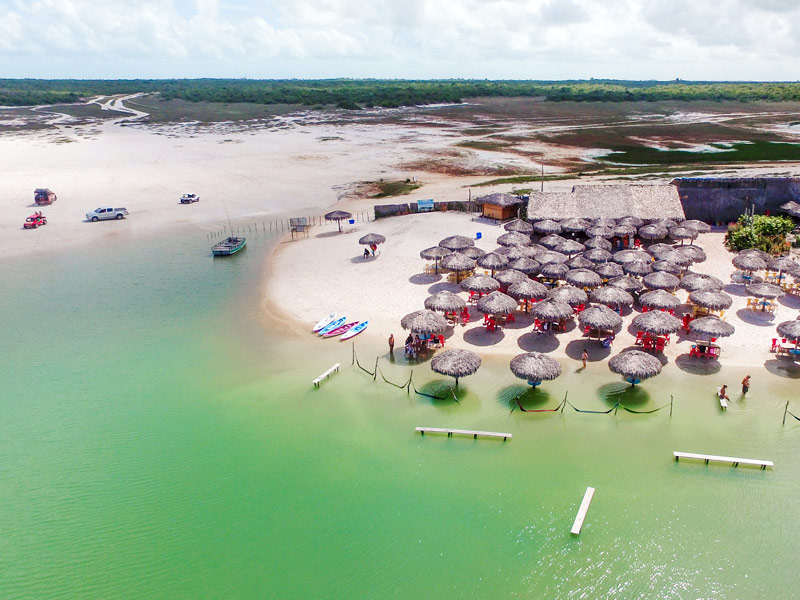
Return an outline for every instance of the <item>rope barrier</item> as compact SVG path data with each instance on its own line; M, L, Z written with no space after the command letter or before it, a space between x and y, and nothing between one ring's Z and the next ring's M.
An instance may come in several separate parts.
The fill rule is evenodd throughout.
M619 407L630 413L637 414L651 414L669 406L671 407L672 403L670 403L654 409L647 411L639 411L631 409L620 404Z
M381 368L377 367L380 374L384 382L385 382L400 389L406 389L408 390L413 378L413 369L408 381L401 385L399 385L388 380L380 369Z
M552 409L525 409L521 404L520 397L524 394L521 394L517 396L516 395L515 399L519 408L522 412L533 413L553 412L557 412L563 409L567 400L567 396L565 395L564 399L560 402L558 406Z
M443 400L447 399L447 396L437 396L430 394L418 391L415 386L412 379L410 383L411 386L417 394L426 397L439 400ZM454 400L459 403L457 398L451 387L448 387Z
M620 403L618 402L612 407L606 411L583 410L577 408L568 401L566 401L569 406L573 408L576 412L594 414L608 414L612 412L612 411L616 412L616 410L620 407Z

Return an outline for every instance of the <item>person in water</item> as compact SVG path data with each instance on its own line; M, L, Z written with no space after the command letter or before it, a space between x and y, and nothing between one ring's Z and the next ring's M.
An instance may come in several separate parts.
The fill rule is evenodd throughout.
M726 400L730 400L730 399L727 394L727 385L722 385L718 392L718 396L720 400L724 399Z
M751 376L748 374L742 381L742 395L746 395L749 391L750 383Z

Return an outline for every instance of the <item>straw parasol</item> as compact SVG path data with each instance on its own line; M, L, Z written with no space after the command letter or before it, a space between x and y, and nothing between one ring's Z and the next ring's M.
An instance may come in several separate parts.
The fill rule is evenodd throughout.
M627 350L611 358L609 362L609 367L612 372L622 375L630 383L634 385L642 380L656 376L661 372L662 365L659 359L647 353L637 350Z
M592 237L584 243L586 248L599 248L610 251L613 247L611 243L606 239L602 237Z
M673 294L664 290L658 289L659 290L650 291L645 293L640 296L639 301L642 306L652 309L664 309L669 310L677 308L681 305L681 301Z
M742 254L740 253L733 257L732 262L735 267L744 271L751 272L767 269L767 262L755 254Z
M676 240L680 240L682 245L684 240L688 239L692 241L698 237L698 232L694 229L687 227L683 227L679 225L668 230L668 234L670 238Z
M587 303L588 297L585 291L579 288L569 285L553 288L547 294L547 298L555 299L561 302L565 302L571 306L576 306Z
M790 201L780 206L780 209L795 217L800 216L800 204L794 201Z
M568 259L568 257L560 253L553 251L547 250L549 251L542 252L538 254L536 260L542 265L550 263L565 263Z
M507 287L511 285L522 281L529 280L527 275L519 271L512 269L508 269L494 273L494 278L503 286Z
M529 257L524 251L524 249L529 248L529 246L512 246L504 248L508 251L503 255L509 262L525 257Z
M583 256L587 259L594 263L603 263L607 262L611 259L613 255L607 250L600 248L593 248L584 252Z
M733 300L731 296L722 291L714 290L701 290L691 292L688 297L689 301L694 304L700 306L713 310L721 310L729 308L732 304Z
M476 265L476 261L458 252L454 252L441 260L442 267L451 271L456 272L458 276L461 272L470 271L474 269Z
M652 256L661 261L661 257L666 253L670 253L675 250L676 247L665 243L656 243L649 246L647 250Z
M386 238L382 235L374 233L369 233L359 239L358 242L361 245L377 245L385 242Z
M679 330L681 326L681 321L677 318L667 312L659 310L653 310L636 316L632 321L632 326L638 331L658 335L670 334Z
M553 380L558 377L562 371L560 364L554 359L544 354L537 352L529 352L517 356L510 361L510 368L513 374L518 377L526 380L530 385L535 386L539 385L543 381Z
M440 246L436 246L429 248L425 249L420 252L420 257L427 260L435 260L435 270L438 275L439 260L444 257L453 253L449 250Z
M638 235L642 238L650 240L658 239L662 239L666 238L668 234L668 229L652 224L640 227L638 231Z
M724 286L723 282L719 279L710 275L698 273L687 273L681 278L680 287L686 291L715 290L721 290Z
M735 330L734 326L714 316L710 316L692 320L689 325L690 331L695 334L710 338L726 337L732 335Z
M595 237L610 238L615 236L613 229L614 228L601 226L594 225L587 229L586 233L588 237Z
M771 259L768 263L768 268L773 271L779 271L779 277L782 272L795 275L800 273L800 264L787 257L779 257Z
M443 290L425 299L424 304L425 308L429 310L447 312L452 312L459 311L466 306L466 301L462 298L454 293L447 290Z
M328 213L324 215L324 219L331 221L336 221L340 232L342 231L341 226L341 220L347 220L352 218L352 214L345 211L337 210Z
M561 233L562 229L561 225L557 222L549 219L544 220L533 223L533 229L536 233L543 234L556 234Z
M668 230L676 226L677 226L677 222L671 219L666 218L662 218L651 224L653 224Z
M539 244L548 249L549 250L554 250L558 246L567 240L561 236L556 234L552 234L544 237L539 240Z
M678 249L667 252L660 253L658 257L659 261L666 261L671 262L681 267L687 267L694 262L694 257L686 253L681 253Z
M570 256L584 251L586 246L574 240L566 240L555 246L554 250L561 253L566 254Z
M474 260L481 257L487 253L483 250L474 246L472 246L459 251L458 252L463 255Z
M620 250L612 255L612 259L616 262L624 265L625 263L634 262L642 262L647 263L651 262L652 258L650 254L641 250L630 250Z
M564 302L550 298L548 298L532 305L530 313L535 317L540 320L549 322L566 318L573 314L573 310L571 306Z
M594 288L602 285L602 278L596 273L588 269L572 269L566 273L564 279L569 283L578 287L587 288Z
M767 283L754 283L756 284L747 285L746 290L749 295L759 298L775 299L784 295L783 289L776 285Z
M677 275L683 271L683 268L679 265L673 262L666 260L657 260L651 264L652 270L656 272L664 272L672 274Z
M573 233L578 233L583 232L590 226L590 222L585 219L575 217L564 220L560 222L561 229L566 232Z
M488 293L499 289L501 284L493 278L485 275L474 275L464 280L460 283L460 287L464 290L482 293Z
M628 276L619 276L608 281L608 285L620 288L632 293L640 291L644 287L643 283L638 280Z
M777 333L782 337L795 341L796 344L800 337L800 321L795 320L781 322L777 326Z
M517 301L513 298L499 291L494 291L489 294L480 298L477 303L477 307L480 312L489 315L507 315L513 313L517 307Z
M589 327L593 329L604 331L611 331L618 334L622 327L622 319L620 315L606 306L602 305L591 306L579 313L578 320L581 327Z
M469 350L464 349L454 348L445 351L436 355L431 361L431 369L435 372L444 375L454 377L456 387L458 387L458 381L460 377L464 377L476 373L481 364L481 359L479 355Z
M603 304L607 306L631 306L634 300L631 294L620 288L612 286L603 286L592 291L589 296L592 301Z
M674 291L679 288L681 281L675 276L663 271L656 272L653 272L643 277L643 282L646 287L652 290L658 289Z
M525 309L527 313L528 308L527 301L543 299L547 294L548 290L542 283L528 279L530 280L523 281L510 285L507 290L508 295L518 300L526 300Z
M652 272L652 267L650 262L629 261L622 264L623 269L627 275L641 276L646 275Z
M533 226L529 223L520 219L516 219L504 225L504 229L509 232L516 232L526 234L530 234L533 230Z
M760 258L766 262L769 262L772 258L772 256L766 252L756 248L750 248L738 252L738 256L745 256L754 255Z
M711 226L707 223L699 220L689 219L691 220L686 220L680 223L680 226L688 228L693 229L698 233L707 233L711 231Z
M592 226L599 227L603 227L612 228L617 225L617 221L615 219L607 217L599 217L591 221Z
M508 259L504 256L495 252L491 252L483 255L476 260L477 265L485 269L490 269L492 272L506 268L508 264Z
M632 226L636 228L642 227L645 223L641 218L633 216L626 216L618 219L617 224L620 225L628 225Z
M508 268L527 274L534 274L539 273L540 265L535 259L523 257L508 263Z
M554 262L543 264L540 269L540 275L553 279L562 279L569 270L566 264Z
M531 239L527 234L516 232L509 232L499 236L497 239L497 244L503 246L509 247L510 246L526 246L531 244Z
M689 257L696 263L703 262L707 260L707 256L705 252L701 247L694 245L678 247L674 252L678 255L684 255Z
M445 330L448 326L447 321L444 316L430 310L420 310L408 314L401 319L401 327L415 333L430 334L439 333Z
M594 269L595 265L592 261L583 256L579 255L568 260L565 264L571 269L583 268L584 269Z
M439 246L455 252L475 245L473 240L468 237L460 235L456 235L445 238L439 242Z
M637 228L631 225L621 224L617 224L613 229L614 234L619 237L632 236L637 233Z
M603 278L606 279L610 279L623 276L624 274L624 270L622 266L617 263L609 262L605 263L602 263L594 267L595 272Z

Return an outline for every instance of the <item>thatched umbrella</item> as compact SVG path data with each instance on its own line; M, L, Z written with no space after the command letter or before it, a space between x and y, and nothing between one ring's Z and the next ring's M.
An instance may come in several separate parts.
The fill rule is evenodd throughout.
M506 248L507 252L503 255L509 262L514 261L520 258L529 257L524 251L527 248L531 248L528 246L511 246Z
M562 229L561 225L557 222L549 219L544 220L533 223L533 228L536 233L547 235L548 234L556 234L561 233Z
M754 283L756 284L747 285L745 289L749 295L759 298L775 299L784 295L784 290L777 285L766 283Z
M688 292L695 291L721 290L724 286L723 282L719 279L710 275L698 273L687 273L681 278L680 287Z
M613 229L615 236L619 237L632 236L637 233L637 228L631 225L621 224L617 224Z
M800 274L800 264L787 257L777 257L772 259L768 263L768 267L770 270L779 272L779 279L783 272L793 275Z
M677 308L681 305L681 301L673 294L664 290L658 289L659 290L650 291L645 293L640 296L639 301L642 306L651 309L660 309L671 310Z
M609 227L599 226L592 226L586 230L587 237L596 237L609 238L614 237L614 233L613 228Z
M663 243L656 243L651 245L647 249L648 253L657 259L662 261L662 256L671 253L678 247Z
M668 232L669 238L676 240L680 240L682 245L684 240L688 239L692 241L698 237L698 232L694 229L687 227L683 227L679 225L670 229Z
M678 247L675 251L676 255L686 256L690 257L694 263L698 263L703 262L707 260L707 256L705 252L701 247L694 245Z
M539 240L539 244L548 249L549 250L554 250L558 246L568 240L559 235L555 234L551 234L544 237Z
M653 224L668 230L676 226L677 226L677 222L674 220L666 218L662 218L651 224Z
M734 326L714 316L710 316L692 320L689 325L690 331L695 334L709 338L709 344L711 338L726 337L732 335L735 330Z
M664 272L676 275L680 274L684 270L681 266L673 262L666 260L658 260L650 264L652 269L652 270L656 272Z
M573 313L573 308L568 304L564 302L550 298L548 298L534 304L531 308L530 313L536 318L542 321L555 321L570 317Z
M431 361L431 369L435 372L444 375L454 377L456 387L458 387L458 381L460 377L464 377L476 373L481 364L481 359L479 355L469 350L464 349L454 348L445 351L436 355Z
M574 240L565 240L554 247L554 250L563 254L567 254L569 256L585 251L585 246L582 244Z
M607 306L631 306L634 300L632 295L624 290L613 286L603 286L592 291L589 296L592 302L600 303Z
M592 237L584 243L586 248L598 248L610 251L613 247L611 243L606 239L602 237Z
M609 367L612 372L622 375L630 383L634 385L642 380L656 376L660 373L662 366L661 361L656 357L642 351L636 350L627 350L611 358L609 362Z
M374 233L370 233L361 237L357 242L361 245L377 245L385 242L386 238L382 235Z
M796 344L800 338L800 321L795 320L781 322L777 326L777 332L782 338L786 338L790 340L794 340Z
M657 225L652 224L643 226L638 229L638 235L642 238L650 240L657 239L662 239L666 238L668 234L668 230Z
M737 256L748 256L753 255L758 257L768 263L772 258L772 256L766 252L756 248L749 248L738 252Z
M658 257L659 261L666 261L671 262L681 267L687 267L694 262L694 257L686 253L681 253L678 249L667 252L660 253Z
M440 246L436 246L429 248L425 249L420 252L420 257L427 260L435 260L435 270L438 275L439 260L444 257L453 253L449 250Z
M446 329L448 325L447 321L444 316L436 312L429 310L420 310L408 314L401 319L401 327L415 333L427 334L440 333Z
M624 274L624 270L622 266L617 263L607 262L595 266L594 271L605 280L623 276Z
M494 291L487 295L482 297L478 300L477 307L480 312L487 315L507 315L513 313L517 307L517 301L513 298L499 291Z
M603 284L602 279L596 272L586 269L572 269L565 274L564 278L569 284L584 288L594 288Z
M646 287L652 290L658 289L674 291L678 289L681 283L679 278L663 271L653 272L644 276L642 281Z
M540 274L545 277L552 279L563 279L563 278L569 270L568 265L561 263L552 262L541 265Z
M622 264L624 270L626 274L636 276L643 276L652 272L652 267L650 262L629 261Z
M438 245L451 251L456 252L475 245L473 240L468 237L460 235L456 235L445 238L440 241Z
M612 261L622 264L632 262L640 262L647 263L651 262L652 258L650 254L641 250L634 250L630 249L628 250L620 250L612 255Z
M483 250L474 246L472 247L466 248L457 252L474 260L475 260L481 257L487 253Z
M527 234L516 232L509 232L498 236L497 241L498 245L509 247L512 246L526 246L531 244L531 239Z
M466 301L462 298L454 293L447 290L443 290L425 299L424 304L425 308L429 310L447 312L452 312L459 311L466 306Z
M620 276L609 280L608 285L621 288L631 293L636 292L643 289L644 285L641 281L629 276Z
M490 269L493 275L495 270L505 269L508 264L508 259L504 256L496 252L492 252L483 255L476 260L477 265L485 269Z
M558 301L567 303L571 306L576 306L587 303L588 297L586 293L583 289L569 285L554 288L547 293L547 297Z
M680 223L680 226L693 229L699 233L707 233L711 231L711 226L707 223L699 220L689 219L691 220L686 220Z
M575 217L566 219L560 222L561 229L566 232L573 233L578 233L583 232L590 226L590 222L584 219Z
M442 267L451 271L456 272L457 276L457 281L461 272L470 271L476 267L476 261L458 252L454 252L441 260Z
M507 290L508 295L518 300L525 300L525 310L528 310L527 300L538 300L546 297L548 290L544 285L536 281L528 279L528 280L515 283L509 286Z
M582 256L578 255L568 260L565 264L571 269L583 268L584 269L594 269L595 265L592 261Z
M511 372L516 376L527 381L532 386L538 386L543 381L556 379L562 371L560 364L554 359L544 354L537 352L529 352L517 356L511 360L510 365Z
M593 263L603 263L607 262L611 259L613 255L607 250L600 248L594 248L586 251L583 255L586 259L590 260Z
M331 221L336 221L340 232L342 231L341 226L341 220L347 220L352 218L352 214L345 211L337 210L328 213L324 215L324 219Z
M767 268L767 262L755 254L737 254L732 260L733 265L740 270L750 272L763 270Z
M636 228L642 227L645 223L641 218L633 216L626 216L618 219L617 224L620 225L628 225L632 226Z
M591 225L595 227L601 227L612 228L617 225L617 221L615 219L608 217L599 217L591 221Z
M538 254L536 259L540 264L544 265L550 263L565 263L568 259L568 257L560 253L553 251L546 251Z
M529 280L527 275L519 271L512 269L506 269L506 270L495 272L494 278L503 286L507 287L515 283L520 283L518 282Z
M780 209L790 214L793 212L800 212L800 204L794 201L790 201L780 206Z
M523 257L508 263L508 268L527 274L534 274L539 273L540 265L535 259Z
M653 310L636 316L632 321L632 326L638 331L642 331L649 334L660 335L670 334L679 330L681 326L681 321L677 318L667 312L659 310Z
M484 275L474 275L464 280L460 283L460 287L464 290L482 293L488 293L497 290L502 285L498 281L491 277Z
M516 219L504 225L504 229L509 232L516 232L526 234L530 234L533 230L533 226L529 223L520 219Z
M732 297L722 291L712 290L704 291L694 291L689 294L688 298L691 303L713 310L722 310L727 309L731 306L733 301Z
M595 306L591 306L579 313L578 320L581 327L589 327L593 329L605 331L609 330L616 334L622 329L622 319L620 315L603 304Z

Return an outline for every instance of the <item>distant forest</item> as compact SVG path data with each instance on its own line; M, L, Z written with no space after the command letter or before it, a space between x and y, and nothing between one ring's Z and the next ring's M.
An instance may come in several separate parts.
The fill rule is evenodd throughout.
M550 101L604 102L641 101L800 101L800 83L646 81L588 80L573 81L453 80L376 80L372 79L290 80L210 79L72 80L0 79L0 106L20 106L77 102L93 96L146 92L159 92L164 99L180 99L193 102L277 104L296 104L310 106L335 106L353 110L365 107L394 107L441 103L456 103L474 97L542 97Z

